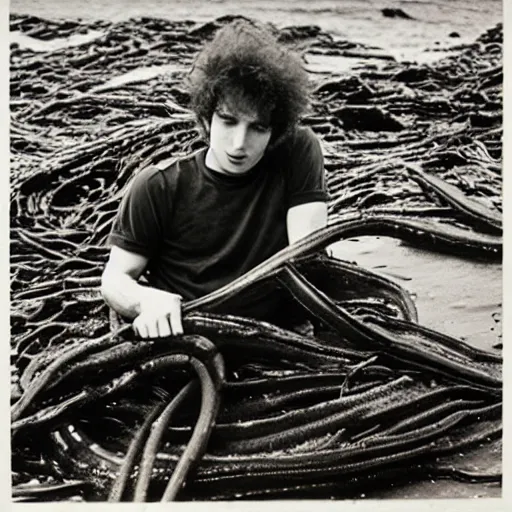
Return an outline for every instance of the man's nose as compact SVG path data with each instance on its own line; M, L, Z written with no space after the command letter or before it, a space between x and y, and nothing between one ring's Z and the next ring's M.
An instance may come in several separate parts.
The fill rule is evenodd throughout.
M233 135L233 139L232 141L234 150L240 150L245 148L247 141L248 131L247 127L243 125L238 125L234 131Z

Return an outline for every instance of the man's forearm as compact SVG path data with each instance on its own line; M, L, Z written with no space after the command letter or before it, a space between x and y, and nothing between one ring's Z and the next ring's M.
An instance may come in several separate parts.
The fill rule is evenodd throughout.
M141 301L143 294L148 291L134 279L128 275L121 273L105 272L102 277L101 291L104 298L108 305L114 309L118 313L124 317L131 319L135 318L140 314L141 308Z
M287 230L289 243L292 244L316 231L326 226L328 218L327 203L318 201L320 202L314 202L302 204L289 209L287 215Z

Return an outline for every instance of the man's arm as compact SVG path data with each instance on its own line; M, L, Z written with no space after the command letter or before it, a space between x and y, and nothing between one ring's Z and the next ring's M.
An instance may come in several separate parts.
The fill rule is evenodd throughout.
M101 292L104 298L111 308L123 316L134 320L133 325L136 332L143 338L168 336L172 334L183 334L181 319L181 296L141 285L137 282L148 263L147 257L114 246L111 251L110 256L102 276Z
M315 231L324 227L327 225L327 203L318 201L298 205L290 208L287 214L287 230L289 243L292 244Z

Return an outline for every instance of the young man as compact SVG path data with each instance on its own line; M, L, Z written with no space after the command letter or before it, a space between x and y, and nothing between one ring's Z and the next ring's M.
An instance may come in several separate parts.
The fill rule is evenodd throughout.
M121 315L133 320L134 329L143 338L182 334L181 301L200 297L230 282L293 242L326 225L327 221L326 192L322 154L319 142L310 129L298 127L298 120L308 106L307 77L299 58L280 46L272 35L264 29L247 22L235 22L220 30L199 54L187 78L192 107L209 146L183 159L177 160L164 169L150 168L141 171L134 179L129 192L123 199L110 236L111 253L102 278L102 292L109 305ZM278 305L280 298L266 294L228 312L272 320L283 314ZM137 281L144 272L150 286L143 286Z

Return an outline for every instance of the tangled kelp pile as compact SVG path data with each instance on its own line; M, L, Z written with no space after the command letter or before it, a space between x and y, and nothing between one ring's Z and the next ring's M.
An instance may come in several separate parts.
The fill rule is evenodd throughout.
M381 50L334 39L316 27L290 27L278 31L282 40L302 51L306 65L316 57L360 59L351 73L311 73L314 89L311 113L303 119L322 138L330 197L331 226L259 266L225 289L184 305L186 336L179 340L138 341L110 315L98 292L99 278L108 253L104 243L121 196L139 169L201 147L180 81L195 52L229 17L202 25L146 18L119 23L50 22L27 16L11 16L11 30L54 42L75 32L94 33L93 40L44 52L11 46L11 301L14 495L21 499L54 499L82 494L91 499L170 499L215 499L316 496L353 497L363 487L404 479L443 476L473 480L499 480L500 472L475 472L461 466L452 454L498 440L501 434L501 359L419 325L410 295L393 282L354 265L324 257L319 250L337 239L364 234L385 234L433 248L495 261L501 257L501 244L502 30L499 26L434 65L399 64ZM217 313L259 287L278 286L290 292L316 329L301 334L260 322ZM184 400L189 404L200 391L201 405L179 409ZM42 483L24 484L35 475ZM190 384L190 369L200 384Z

